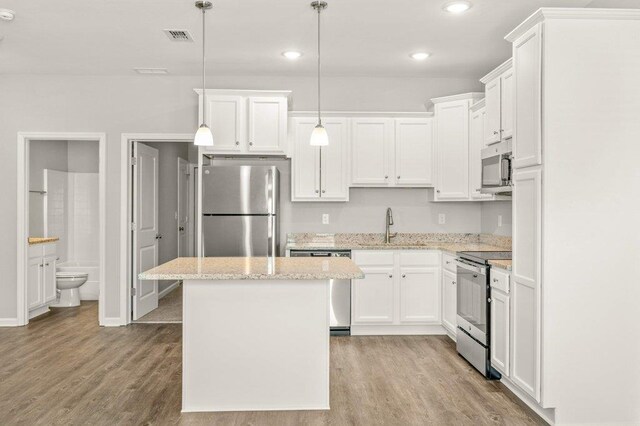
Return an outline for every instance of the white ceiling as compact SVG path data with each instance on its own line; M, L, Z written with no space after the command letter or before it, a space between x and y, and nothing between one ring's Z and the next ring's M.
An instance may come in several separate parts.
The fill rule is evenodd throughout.
M0 7L14 10L17 16L13 22L0 22L0 74L43 74L134 75L133 67L163 67L174 75L197 75L200 71L201 15L190 0L0 0ZM595 2L600 8L615 0L474 0L473 7L466 13L455 16L442 11L443 0L327 0L330 6L323 14L323 71L329 75L403 76L411 77L440 76L479 77L510 56L510 46L502 37L539 7L581 7ZM214 0L213 13L207 14L207 36L208 74L283 75L308 75L315 72L316 14L309 6L310 0ZM196 39L194 43L170 42L162 29L188 29ZM293 62L283 58L280 53L288 48L304 51L304 57ZM431 51L432 57L423 62L415 62L407 56L414 51Z

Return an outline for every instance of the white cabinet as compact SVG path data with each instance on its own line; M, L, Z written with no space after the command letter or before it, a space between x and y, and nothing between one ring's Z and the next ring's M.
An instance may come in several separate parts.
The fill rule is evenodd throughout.
M509 284L509 274L505 271L495 269L491 269L490 277L491 287L490 319L491 323L490 333L491 361L492 366L504 376L509 377L510 373L509 353L510 351L510 307Z
M482 184L481 150L485 147L484 140L484 131L486 123L486 108L483 106L485 101L481 101L472 106L470 116L470 132L469 155L469 189L470 197L475 200L490 200L494 198L491 194L486 194L479 192Z
M456 273L444 268L442 276L443 306L443 310L442 321L443 325L451 335L455 336L457 332L457 277Z
M366 252L353 252L352 257L365 274L364 278L360 280L352 280L352 324L393 324L395 317L395 304L394 253L390 251L368 251Z
M292 184L292 201L348 201L349 194L348 181L348 120L344 118L330 118L323 119L323 124L328 134L330 142L328 146L320 147L309 145L310 134L317 123L317 119L311 118L293 118L293 125Z
M392 181L390 175L393 135L393 120L388 118L352 118L351 123L351 171L352 175L351 182L352 186L389 186Z
M282 155L287 154L287 120L288 98L290 92L284 91L254 91L232 90L207 90L205 99L206 107L206 113L205 122L211 129L214 141L214 147L202 147L202 151L206 153L232 155ZM202 90L196 90L200 97L200 117L202 117L201 102Z
M466 201L470 199L469 194L469 112L470 106L484 94L478 93L470 93L442 98L431 99L435 106L435 140L437 164L437 175L433 201Z
M511 138L513 134L513 77L512 60L509 59L485 76L480 81L485 84L486 118L486 123L484 133L484 142L486 145L501 141L501 140Z
M400 307L399 312L399 323L436 324L440 322L440 276L439 257L436 253L428 252L420 252L405 251L397 253L397 265L399 272L398 286Z
M57 257L55 249L55 243L48 243L44 244L38 244L29 246L29 254L27 274L27 304L31 318L47 311L47 305L56 299L56 271Z
M419 119L404 118L395 120L395 184L398 186L431 186L433 182L433 127L431 119Z

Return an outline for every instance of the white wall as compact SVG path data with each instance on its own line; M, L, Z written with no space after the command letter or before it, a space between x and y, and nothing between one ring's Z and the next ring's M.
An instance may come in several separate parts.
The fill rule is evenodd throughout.
M106 132L107 139L106 285L104 313L107 318L119 318L120 192L120 139L122 133L144 132L165 133L191 133L197 128L197 98L192 89L199 86L199 77L146 76L116 77L87 76L5 75L0 80L0 180L6 189L6 198L16 200L17 152L17 131L78 132ZM477 79L447 78L404 78L326 77L323 86L323 104L327 110L425 111L425 102L428 98L482 89ZM315 77L235 76L209 78L209 88L280 89L293 90L293 108L297 110L311 110L316 107ZM0 241L0 259L2 270L6 271L5 284L0 289L0 318L16 318L16 230L17 214L15 203L7 203L0 211L0 234L10 236Z
M481 210L481 232L484 233L506 236L512 236L512 201L493 201L491 202L483 202ZM502 218L502 226L498 226L500 215Z
M99 145L98 141L87 141L71 140L67 142L68 168L68 172L93 173L99 173Z

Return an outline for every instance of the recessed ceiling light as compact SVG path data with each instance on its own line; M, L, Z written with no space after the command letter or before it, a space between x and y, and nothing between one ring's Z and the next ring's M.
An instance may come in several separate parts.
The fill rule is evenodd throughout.
M155 75L164 74L168 74L168 70L165 68L134 68L135 71L140 74L150 74Z
M293 60L295 60L301 57L302 56L302 52L296 51L286 51L281 54L288 59Z
M430 53L422 52L418 52L411 54L410 57L415 60L420 61L426 60L429 56L430 58Z
M443 7L444 10L450 13L457 14L462 13L466 11L472 7L472 4L468 1L453 1L445 4Z
M8 21L12 21L15 17L15 12L11 10L7 9L0 9L0 19Z

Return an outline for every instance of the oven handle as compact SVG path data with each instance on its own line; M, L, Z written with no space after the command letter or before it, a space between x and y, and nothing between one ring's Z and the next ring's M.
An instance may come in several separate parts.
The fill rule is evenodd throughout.
M464 261L460 259L455 259L455 262L458 267L478 273L482 275L486 275L486 269L470 263Z

